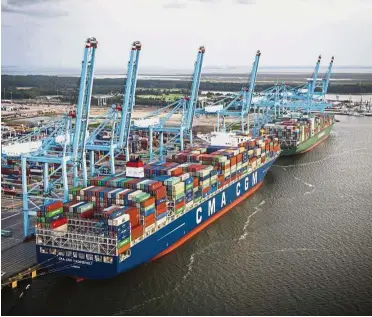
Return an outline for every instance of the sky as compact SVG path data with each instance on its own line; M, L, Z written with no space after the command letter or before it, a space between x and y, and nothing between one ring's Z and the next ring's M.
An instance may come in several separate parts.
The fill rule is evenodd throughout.
M1 29L1 57L2 67L35 68L79 68L83 53L85 38L92 36L96 37L99 43L96 55L96 69L111 69L124 70L127 64L131 43L135 40L140 40L143 46L139 69L164 69L183 70L192 69L199 45L204 45L206 49L204 60L204 70L216 68L235 68L250 69L257 49L261 51L260 66L300 66L315 65L318 54L322 54L322 64L327 65L332 55L335 55L335 66L372 66L372 0L2 0Z

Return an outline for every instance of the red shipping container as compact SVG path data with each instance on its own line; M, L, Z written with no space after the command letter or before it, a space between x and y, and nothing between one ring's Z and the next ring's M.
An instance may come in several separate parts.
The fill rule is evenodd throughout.
M242 153L239 153L237 156L237 162L241 162L242 160Z
M50 212L58 209L62 207L63 207L63 203L61 201L57 201L57 202L52 203L46 206L45 205L45 210L48 212Z
M194 177L193 182L193 187L198 187L198 182L199 184L198 179L197 177L196 177Z
M159 206L156 210L156 214L159 215L160 215L167 211L167 209L165 205L164 207L160 207L159 209Z
M183 201L179 202L179 203L175 205L175 209L177 210L181 208L185 205L185 201Z
M143 227L142 225L138 225L134 227L133 227L130 234L131 234L132 241L133 241L137 239L141 236L143 235Z
M85 212L81 214L81 218L85 219L92 218L94 214L94 212L92 208L91 210L85 211Z
M156 217L155 213L153 213L144 218L144 223L145 227L147 227L155 223Z
M50 226L51 226L52 229L59 227L67 223L67 218L62 218L57 220L56 220L52 222Z
M162 186L153 191L152 192L151 194L155 196L157 198L155 199L159 199L162 198L166 196L166 187L164 186Z
M126 164L127 167L135 167L133 168L143 167L144 165L143 161L133 161L135 162L128 161Z

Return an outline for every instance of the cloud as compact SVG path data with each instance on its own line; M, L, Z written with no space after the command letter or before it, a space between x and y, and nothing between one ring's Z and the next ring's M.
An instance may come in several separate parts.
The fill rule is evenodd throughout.
M167 9L177 9L184 8L186 7L186 3L185 2L181 2L177 0L173 0L175 1L169 2L164 4L163 7Z
M48 18L55 17L68 16L68 11L57 10L49 8L37 8L41 4L55 2L59 2L55 0L8 0L6 4L2 3L1 8L2 13L9 13L25 15L37 17L43 17Z

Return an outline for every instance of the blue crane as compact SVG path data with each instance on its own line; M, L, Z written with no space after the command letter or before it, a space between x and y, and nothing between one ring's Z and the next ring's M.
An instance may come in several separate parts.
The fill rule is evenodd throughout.
M149 149L150 161L152 161L155 155L159 152L159 156L160 160L163 160L164 148L164 132L172 135L171 139L167 142L170 144L179 141L181 149L182 151L184 148L184 136L188 137L192 146L192 126L196 108L203 61L205 50L205 46L200 46L198 52L196 61L194 65L194 69L192 83L189 96L185 96L174 102L164 107L153 112L141 119L133 122L131 130L136 131L148 131L149 137ZM182 116L181 122L179 126L169 126L169 120L176 114L181 114ZM154 132L159 134L160 139L159 144L159 149L155 150L153 148L153 134Z
M92 132L87 141L86 149L90 152L90 169L91 177L99 173L106 174L115 174L115 159L125 151L127 161L129 159L128 140L130 128L131 117L135 101L135 94L137 78L139 58L142 46L138 40L132 43L128 65L122 105L113 105L109 112L95 119L103 120L97 128ZM106 141L99 137L103 131L109 131L111 135ZM100 154L101 152L105 153L95 162L95 154Z
M69 195L69 183L72 181L73 186L86 185L86 175L79 174L79 170L84 164L85 152L84 148L86 132L88 121L93 79L95 56L95 52L98 44L96 38L88 38L85 43L84 55L80 80L79 96L76 111L69 111L64 118L55 124L55 129L44 139L40 148L30 153L21 155L22 183L22 191L24 236L27 237L30 233L30 215L35 215L35 210L38 210L40 205L56 200L68 201ZM41 167L43 171L42 180L28 185L28 171L30 167Z
M244 133L246 123L244 118L247 117L247 127L249 131L249 115L251 107L254 91L258 69L261 52L258 50L256 53L249 79L249 84L248 88L244 87L238 94L234 94L230 96L225 97L201 109L198 109L197 113L207 115L217 115L217 128L220 129L220 116L224 117L226 116L239 117L240 119L241 131Z

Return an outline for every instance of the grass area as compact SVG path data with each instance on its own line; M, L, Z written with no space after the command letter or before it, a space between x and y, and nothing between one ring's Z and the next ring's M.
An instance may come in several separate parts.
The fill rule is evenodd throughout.
M138 95L138 97L145 99L158 99L168 101L174 101L179 99L184 96L182 94L178 94L174 93L175 94L170 93L172 94L153 95Z

